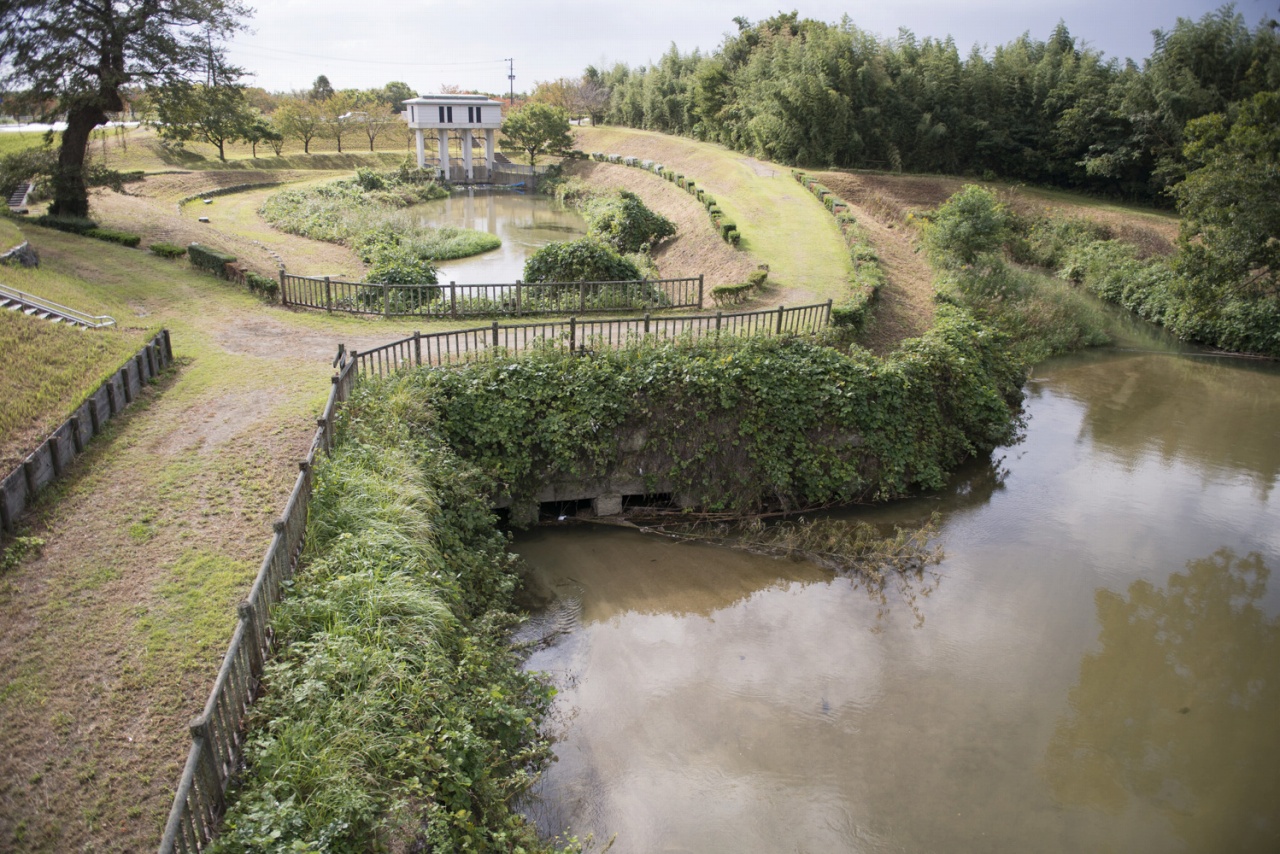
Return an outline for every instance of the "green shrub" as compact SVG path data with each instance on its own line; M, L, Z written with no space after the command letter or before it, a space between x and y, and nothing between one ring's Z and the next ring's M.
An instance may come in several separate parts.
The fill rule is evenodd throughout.
M737 284L717 286L711 289L711 296L717 306L736 305L743 303L748 299L755 288L754 284L750 282Z
M637 280L643 277L636 265L624 258L609 245L593 237L585 237L574 241L550 243L536 251L527 259L524 270L524 282L560 282Z
M1000 248L1008 233L1009 221L1007 210L992 191L976 185L967 185L948 199L925 224L925 240L930 252L941 261L966 265L974 264L980 256L991 254Z
M194 266L212 273L221 278L226 278L226 265L236 262L236 256L196 243L192 243L187 247L187 252L190 263Z
M581 211L588 224L588 234L607 243L620 253L637 252L646 247L652 247L665 238L676 234L675 225L667 218L649 209L634 193L623 190L614 195L596 195L581 205Z
M374 253L364 280L371 283L388 284L436 284L438 280L438 269L431 260L423 257L406 246L395 244L384 244Z
M736 225L729 221L723 220L719 222L719 229L721 236L728 241L728 232L732 230L736 230Z
M141 236L117 230L104 228L93 228L84 233L88 237L125 246L131 248L135 248L141 243Z
M748 284L752 287L758 288L763 286L767 282L768 271L764 269L758 269L751 272L748 276Z
M739 245L741 237L740 233L736 228L732 228L724 234L724 239L730 244L735 246Z
M279 281L252 271L246 271L245 276L246 284L250 291L264 296L273 301L279 293Z
M149 250L158 256L171 259L178 258L186 254L188 248L173 244L161 242L151 244Z
M85 235L90 231L98 228L98 223L88 218L64 215L58 215L44 214L32 220L35 224L73 234Z

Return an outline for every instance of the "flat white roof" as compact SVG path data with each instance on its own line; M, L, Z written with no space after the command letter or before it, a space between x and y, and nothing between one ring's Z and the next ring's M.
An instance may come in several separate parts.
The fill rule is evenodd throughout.
M494 100L483 95L428 94L401 102L407 105L488 105L501 106L503 102Z

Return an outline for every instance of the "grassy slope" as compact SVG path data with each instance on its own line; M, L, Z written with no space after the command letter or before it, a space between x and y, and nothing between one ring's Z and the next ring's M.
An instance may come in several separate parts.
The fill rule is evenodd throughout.
M13 311L1 311L0 316L0 351L5 353L6 369L0 373L0 398L5 404L0 410L0 473L6 474L46 435L120 364L141 346L146 337L144 331L111 329L87 331L24 316Z
M587 151L600 151L654 159L679 170L712 193L728 218L736 222L742 235L742 248L770 266L770 280L789 294L786 301L793 304L833 299L838 302L847 294L852 267L833 218L790 176L788 169L756 161L722 147L656 133L619 128L578 128L578 147Z

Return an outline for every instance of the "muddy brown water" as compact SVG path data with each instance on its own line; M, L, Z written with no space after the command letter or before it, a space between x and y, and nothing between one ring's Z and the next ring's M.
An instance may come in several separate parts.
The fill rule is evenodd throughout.
M524 806L545 832L617 837L611 852L1280 851L1280 604L1280 525L1280 367L1178 352L1143 340L1138 351L1101 351L1038 365L1027 387L1025 439L960 473L946 492L846 514L882 523L915 524L937 510L945 558L933 573L876 598L853 580L810 565L600 528L536 529L514 543L531 567L532 586L549 601L525 631L553 638L527 664L552 676L560 691L552 720L559 755Z
M419 216L424 224L468 228L493 233L504 241L499 248L472 257L440 263L439 281L462 284L504 284L522 280L525 261L532 252L550 242L572 240L586 234L586 223L579 214L548 196L518 193L513 191L466 190L442 199L414 206L411 210Z

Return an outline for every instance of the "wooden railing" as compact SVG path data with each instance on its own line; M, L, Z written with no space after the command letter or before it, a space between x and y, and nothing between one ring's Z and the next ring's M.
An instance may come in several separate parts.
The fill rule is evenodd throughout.
M238 606L239 620L204 710L190 723L191 745L159 849L160 854L193 854L204 850L213 839L226 806L227 786L240 761L244 738L244 718L256 694L263 667L273 648L269 609L281 598L284 582L291 578L305 539L309 502L313 488L312 470L317 454L333 451L335 414L362 375L386 376L409 366L441 366L501 351L520 351L547 339L578 352L591 348L622 346L648 338L659 340L686 337L809 334L830 325L831 301L823 304L763 311L693 316L597 321L576 321L490 326L473 329L411 336L364 352L338 350L331 391L306 458L299 463L300 471L248 597Z
M516 316L689 308L703 308L703 277L648 280L593 282L477 284L398 285L352 282L337 278L296 276L280 270L281 304L351 313L401 317L454 318L501 315Z
M309 503L313 488L312 469L317 453L332 451L334 418L338 406L347 399L357 376L354 363L340 352L334 366L339 369L310 447L280 519L274 523L274 535L248 597L238 607L239 621L203 712L190 723L192 743L159 849L162 854L191 854L204 850L213 838L224 811L228 783L239 762L244 736L244 717L255 696L264 664L271 652L270 608L280 599L284 583L292 576L305 536Z
M576 351L605 347L620 347L647 339L669 340L687 337L813 334L830 325L831 301L824 303L790 308L709 315L654 317L648 314L640 318L602 321L580 321L572 317L567 321L521 324L498 324L464 330L413 335L366 351L353 351L342 355L356 363L360 374L387 376L405 367L440 366L474 359L493 352L517 352L529 349L541 341L549 341Z

